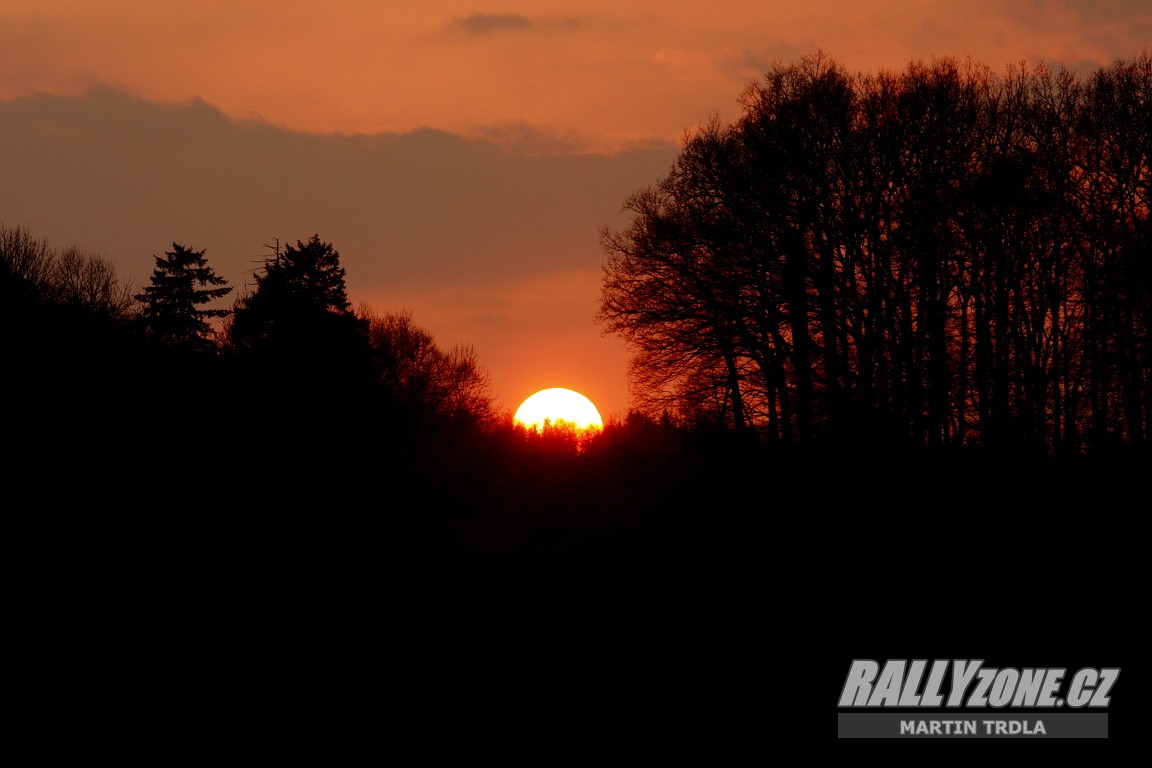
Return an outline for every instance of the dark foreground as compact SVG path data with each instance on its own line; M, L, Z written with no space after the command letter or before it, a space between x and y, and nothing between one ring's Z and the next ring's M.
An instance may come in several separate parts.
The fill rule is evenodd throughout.
M180 456L132 449L133 464L97 454L66 479L27 457L11 476L34 494L8 508L20 527L17 596L28 618L18 626L43 681L29 704L91 718L90 738L135 744L142 734L193 750L229 733L278 748L307 743L327 754L356 745L382 756L400 753L396 740L425 743L430 753L464 743L477 754L543 744L548 757L611 743L650 757L653 749L739 755L782 735L829 737L834 699L851 658L984 658L1007 665L1125 665L1144 600L1133 543L1146 507L1147 456L1133 450L1048 465L980 455L834 449L790 455L714 436L668 445L625 443L575 456L490 442L443 445L436 451L364 453L268 444L266 453L220 448L219 460L201 479L166 481L159 468ZM1117 724L1136 693L1135 669L1115 691Z

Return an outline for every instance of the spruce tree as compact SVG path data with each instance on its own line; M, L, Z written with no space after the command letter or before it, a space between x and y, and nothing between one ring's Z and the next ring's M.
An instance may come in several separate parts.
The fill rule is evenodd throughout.
M295 418L303 418L303 403L311 401L323 409L337 400L350 404L371 382L366 326L352 311L345 286L345 270L340 264L340 254L333 246L314 235L308 241L276 247L274 254L255 275L255 290L237 300L229 334L234 348L264 388L272 388L278 397L293 401L291 408Z
M207 263L204 250L196 251L174 241L173 250L165 252L163 257L155 256L156 265L148 286L134 297L144 305L138 317L147 335L173 346L207 346L211 327L207 319L227 316L227 309L204 309L199 307L232 291L224 278L217 276Z
M308 242L297 241L296 245L276 246L274 256L265 261L263 270L256 274L255 291L237 302L231 330L233 342L239 347L254 349L290 346L298 351L303 347L330 344L333 335L357 326L345 288L345 270L340 264L340 253L331 245L314 234Z

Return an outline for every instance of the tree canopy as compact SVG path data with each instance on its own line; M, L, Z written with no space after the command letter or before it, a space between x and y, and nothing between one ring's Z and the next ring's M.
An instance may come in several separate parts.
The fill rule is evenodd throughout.
M655 415L668 408L689 419L760 431L772 442L803 443L840 430L859 430L925 445L1029 446L1039 453L1148 440L1152 426L1152 305L1149 212L1152 109L1152 55L1119 62L1082 80L1062 69L1014 67L998 78L984 67L951 59L913 63L903 72L851 75L820 53L773 69L742 95L743 115L732 124L710 123L689 136L668 176L625 201L633 222L621 231L604 230L605 263L600 320L634 349L632 378L639 404Z

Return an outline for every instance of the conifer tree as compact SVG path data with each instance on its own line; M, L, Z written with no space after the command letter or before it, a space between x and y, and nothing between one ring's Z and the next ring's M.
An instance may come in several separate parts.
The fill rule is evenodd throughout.
M173 250L165 252L163 257L155 256L156 265L148 286L134 297L144 304L139 319L147 334L171 346L204 346L212 329L207 318L224 317L229 313L227 309L205 309L200 306L229 294L233 288L226 286L226 280L216 274L207 263L204 250L196 251L174 241Z
M253 350L270 350L288 347L297 355L305 348L331 346L335 337L362 332L350 306L345 286L345 271L340 262L340 254L332 245L313 235L307 242L297 241L296 245L276 246L274 256L266 261L263 270L257 273L255 291L237 302L231 330L232 340L238 347Z
M338 250L314 234L309 240L275 247L274 254L255 275L255 290L237 300L230 328L231 345L255 386L267 392L264 430L288 429L294 436L308 435L328 441L335 430L342 431L360 417L361 410L372 397L374 382L365 324L352 311L345 285L345 273Z

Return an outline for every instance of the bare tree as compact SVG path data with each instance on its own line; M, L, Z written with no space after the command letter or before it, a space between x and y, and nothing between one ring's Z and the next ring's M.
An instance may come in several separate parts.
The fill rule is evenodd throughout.
M473 347L459 345L446 352L441 350L430 333L415 324L410 312L377 314L368 305L361 305L356 312L367 328L369 343L377 368L380 383L387 395L409 414L424 414L456 424L482 425L491 423L494 418L494 400L487 371L481 366Z
M792 65L778 65L742 95L743 116L729 127L714 121L687 138L668 176L627 198L631 226L601 233L606 256L600 320L632 345L634 401L653 415L666 407L765 433L769 440L804 442L861 414L872 414L909 440L930 446L975 443L1052 451L1148 439L1150 406L1149 176L1152 73L1149 54L1108 67L1081 83L1069 71L1014 67L998 78L983 66L951 59L911 63L904 72L849 76L820 53Z

